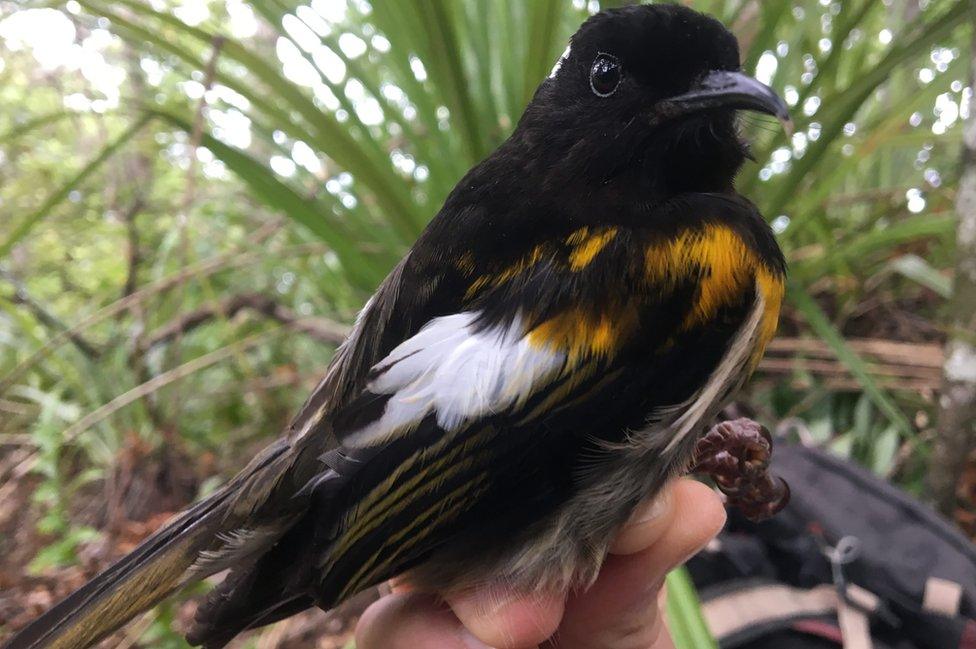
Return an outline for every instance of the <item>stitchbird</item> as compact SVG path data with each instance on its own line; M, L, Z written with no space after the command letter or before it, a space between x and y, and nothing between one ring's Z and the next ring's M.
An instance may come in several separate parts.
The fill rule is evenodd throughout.
M699 435L753 370L775 330L784 286L784 260L769 227L753 205L734 190L734 178L748 152L735 127L737 110L754 110L788 121L786 105L769 88L740 72L737 39L717 21L679 5L643 5L602 12L584 22L550 76L542 82L509 139L462 178L418 240L369 300L321 381L285 433L217 492L183 512L129 554L12 638L7 649L87 647L190 581L229 571L198 609L189 642L219 648L236 635L315 606L328 610L367 587L404 573L419 587L444 592L501 579L523 590L584 588L595 579L614 533L636 506L689 466Z

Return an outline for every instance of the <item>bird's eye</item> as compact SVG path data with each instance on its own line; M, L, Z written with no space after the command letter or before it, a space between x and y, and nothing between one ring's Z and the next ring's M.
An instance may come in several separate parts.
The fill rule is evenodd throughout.
M620 82L622 75L622 71L618 60L615 56L601 52L594 61L590 74L590 85L592 90L597 96L604 97L612 95L616 90Z

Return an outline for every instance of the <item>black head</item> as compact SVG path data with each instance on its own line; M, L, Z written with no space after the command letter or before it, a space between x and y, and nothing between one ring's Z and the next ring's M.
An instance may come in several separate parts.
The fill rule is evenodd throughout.
M664 4L635 6L601 12L585 22L571 40L570 46L549 77L540 87L519 126L524 138L531 142L546 138L547 144L563 161L563 169L603 182L621 173L638 173L645 181L667 186L667 191L720 190L729 187L747 152L735 129L735 114L738 109L758 110L788 121L786 105L769 88L739 72L739 50L736 39L719 21L679 5Z

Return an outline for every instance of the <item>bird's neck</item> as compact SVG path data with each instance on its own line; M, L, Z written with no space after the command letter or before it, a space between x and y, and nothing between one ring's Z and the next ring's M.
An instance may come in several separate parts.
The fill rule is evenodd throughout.
M594 195L625 194L646 201L666 200L674 195L692 192L732 192L734 179L745 158L745 151L733 128L717 128L712 123L700 121L678 125L674 128L656 133L622 133L605 137L580 137L578 130L569 127L561 129L535 127L531 122L522 124L499 151L500 157L519 168L525 185L559 193L561 188L574 188L572 194Z

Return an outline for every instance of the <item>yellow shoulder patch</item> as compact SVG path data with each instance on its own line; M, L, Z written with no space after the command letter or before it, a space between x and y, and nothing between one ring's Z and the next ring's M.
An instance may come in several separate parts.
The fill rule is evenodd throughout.
M468 288L465 295L465 299L470 299L483 289L490 286L499 286L512 279L540 261L547 253L547 245L539 244L532 249L529 254L521 258L513 264L505 268L499 273L492 275L483 275L477 278Z
M566 263L571 271L578 272L587 267L594 259L617 234L617 229L612 227L593 229L584 227L574 231L564 239L570 249ZM530 252L499 272L480 276L475 279L466 291L466 299L472 298L482 289L493 286L500 286L516 277L544 259L560 257L560 247L551 241L535 245ZM469 255L461 257L457 266L464 272L469 272L474 267Z
M733 228L720 224L708 224L703 227L683 231L672 238L651 244L644 252L644 278L647 290L661 295L675 290L680 283L692 281L697 288L694 304L682 323L682 330L687 330L712 320L723 307L741 299L745 291L758 290L764 299L764 311L752 364L756 364L776 329L783 293L783 278L764 264L758 254L746 244ZM637 304L630 299L638 296L619 295L609 299L607 307L598 314L587 308L570 309L541 323L527 334L533 345L564 351L571 361L612 356L637 326ZM564 239L569 250L566 262L568 270L578 272L590 265L599 254L619 234L616 228L584 228L573 232ZM558 257L558 248L550 243L537 245L528 254L496 274L479 276L466 292L469 298L485 287L501 285L543 260Z
M584 227L574 232L566 239L566 243L574 247L569 256L569 265L571 270L580 271L588 265L617 234L617 228L602 228L591 232L589 228Z
M764 322L764 329L770 327L774 329L782 293L782 279L774 276L756 254L731 227L718 224L709 224L701 228L682 232L672 239L656 243L648 248L645 255L645 277L648 283L665 291L673 289L680 281L695 280L699 286L693 309L684 320L683 327L688 329L712 319L721 308L739 298L754 280L763 292L768 308L775 308L771 315L773 325Z
M697 279L698 291L694 307L684 321L683 328L689 329L714 317L720 308L741 297L753 282L763 299L763 314L756 345L750 360L750 370L755 368L776 331L784 290L783 276L770 270L732 228L718 224L710 224L700 229L686 231L672 239L654 244L647 249L645 257L646 270L645 277L650 284L662 286L662 290L671 290L680 280Z
M632 305L611 307L599 314L589 313L579 309L571 309L542 322L528 333L528 341L535 346L564 351L572 364L586 358L608 357L613 355L637 324L637 311Z
M749 372L753 372L764 354L767 345L776 333L782 301L785 289L784 281L781 275L772 273L763 266L760 266L756 274L756 282L758 290L764 298L764 307L763 314L759 329L757 344L750 359Z

